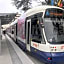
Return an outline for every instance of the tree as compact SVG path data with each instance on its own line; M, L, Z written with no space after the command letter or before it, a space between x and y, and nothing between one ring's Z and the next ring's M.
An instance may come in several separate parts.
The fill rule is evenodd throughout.
M48 6L49 5L51 4L51 0L45 0Z
M18 9L23 6L23 9L24 11L30 8L29 5L31 5L31 0L13 0L13 3L17 8Z
M21 6L24 11L25 11L31 8L32 6L32 1L36 1L36 3L42 3L39 5L47 4L43 2L42 2L39 0L13 0L13 4L17 7L18 10Z

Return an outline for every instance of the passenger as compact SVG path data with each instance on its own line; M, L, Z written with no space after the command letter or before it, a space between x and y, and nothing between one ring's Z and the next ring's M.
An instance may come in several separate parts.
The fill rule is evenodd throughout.
M3 34L6 34L6 31L4 29Z

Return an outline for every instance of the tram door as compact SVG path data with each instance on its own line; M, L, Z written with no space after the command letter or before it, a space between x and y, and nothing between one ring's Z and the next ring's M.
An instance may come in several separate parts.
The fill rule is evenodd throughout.
M29 52L30 50L30 42L31 44L30 40L31 28L31 19L27 20L27 22L26 29L27 27L26 32L26 47Z

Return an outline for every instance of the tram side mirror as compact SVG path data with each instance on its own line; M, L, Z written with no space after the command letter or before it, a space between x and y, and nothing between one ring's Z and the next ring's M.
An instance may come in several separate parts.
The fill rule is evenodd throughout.
M43 29L44 28L44 24L42 23L40 23L40 25Z
M42 28L44 28L44 25L41 25Z
M42 28L44 28L43 19L44 18L40 18L39 20L40 22L39 23Z

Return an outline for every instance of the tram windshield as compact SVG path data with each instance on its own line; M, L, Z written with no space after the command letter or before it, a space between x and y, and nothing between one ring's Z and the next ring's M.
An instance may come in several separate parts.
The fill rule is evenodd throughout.
M47 40L50 44L64 44L64 11L60 9L47 9L45 13L44 19L44 23L45 27L43 28L45 28L45 32Z

